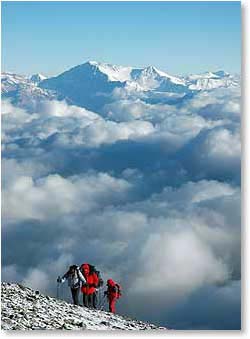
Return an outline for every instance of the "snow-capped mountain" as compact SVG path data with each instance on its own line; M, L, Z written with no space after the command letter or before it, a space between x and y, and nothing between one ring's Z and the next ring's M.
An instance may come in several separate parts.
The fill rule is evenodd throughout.
M35 73L37 74L33 74L30 78L30 81L35 83L37 84L42 81L46 79L47 77L39 73Z
M55 91L63 96L68 98L73 104L98 112L105 104L110 102L112 93L115 88L120 88L125 86L125 82L115 80L112 76L115 72L115 71L108 73L107 71L108 67L106 66L100 67L91 61L84 64L74 67L67 71L55 77L50 78L43 81L38 86L47 90L51 90Z
M95 61L90 61L82 65L88 65L92 66L95 71L99 71L102 73L107 75L109 81L116 81L123 82L127 81L131 79L130 74L133 69L132 67L119 66L106 63L102 63Z
M187 88L185 82L179 78L175 77L163 72L152 66L150 66L143 69L133 69L131 72L131 77L130 81L136 82L141 88L141 90L145 91L149 90L154 90L160 92L186 92Z
M234 87L238 86L238 82L237 79L232 76L228 73L222 70L218 70L220 71L212 72L208 72L200 74L191 75L186 78L186 81L189 87L189 89L194 90L208 90L221 87Z
M26 108L29 111L35 111L39 103L45 100L63 99L59 94L54 91L47 90L42 88L38 86L39 82L39 79L44 79L44 77L39 74L29 77L24 76L10 73L2 73L1 78L1 82L2 98L10 99L12 103L20 107Z
M44 89L53 90L68 98L76 105L84 107L98 112L105 104L111 103L114 89L121 88L125 89L128 88L143 92L150 91L179 93L180 92L189 92L188 88L182 80L162 72L151 66L144 68L137 68L118 66L91 61L75 67L55 77L43 81L38 85Z
M101 72L107 75L109 82L117 81L131 85L131 82L133 82L135 87L136 87L143 91L160 89L164 91L162 84L167 82L171 83L175 85L186 86L184 81L176 77L170 75L159 70L153 66L149 66L145 68L138 68L119 66L109 64L105 63L99 63L95 61L90 61L89 63ZM176 89L173 85L172 88L167 89L169 90L172 89L175 93ZM166 87L165 90L167 91Z
M29 80L25 77L21 75L14 74L14 73L5 72L1 74L1 88L3 96L6 93L14 91L18 89L20 85L22 85L24 86L29 83Z
M2 92L2 93L6 93L12 91L18 90L20 87L23 88L36 85L47 78L43 75L38 73L33 75L29 77L12 73L7 72L3 72L1 76Z
M3 98L10 98L13 103L25 107L30 106L30 101L34 104L43 100L48 100L55 99L60 100L64 99L70 104L86 108L95 112L102 113L105 105L109 104L115 100L114 94L123 92L135 96L139 95L150 100L161 97L165 99L167 95L179 95L183 96L203 90L209 90L220 87L234 87L239 85L239 80L235 77L223 71L211 72L195 75L190 75L184 78L173 76L166 73L152 66L142 68L138 68L119 66L94 61L90 61L72 68L54 77L46 78L40 74L35 74L29 78L9 73L3 73L2 78L2 88Z
M156 325L134 320L110 313L98 310L93 310L80 306L75 306L64 301L40 294L39 292L23 286L19 284L1 283L1 326L3 330L51 330L55 329L68 330L160 330L166 330L167 328L154 326Z

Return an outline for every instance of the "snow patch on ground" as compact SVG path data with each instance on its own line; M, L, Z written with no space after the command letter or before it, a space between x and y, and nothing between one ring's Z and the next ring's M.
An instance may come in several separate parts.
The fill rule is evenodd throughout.
M39 292L23 286L19 284L7 283L1 283L1 328L4 330L53 330L55 329L68 330L152 330L167 329L162 327L158 327L154 325L112 314L111 313L98 310L93 310L80 306L73 305L61 300L40 294Z

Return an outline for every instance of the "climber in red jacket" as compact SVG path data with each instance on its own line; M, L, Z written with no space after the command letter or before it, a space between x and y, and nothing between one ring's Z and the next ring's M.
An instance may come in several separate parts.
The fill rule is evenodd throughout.
M83 305L86 307L92 308L96 308L94 301L94 295L99 282L97 274L95 272L91 272L90 268L90 264L86 263L82 264L81 269L83 275L86 280L86 283L82 285L81 290L83 294Z
M111 279L108 279L107 282L107 291L104 292L105 296L106 294L108 299L109 305L109 312L115 313L115 304L118 298L119 299L121 295L121 289L120 285L115 282Z

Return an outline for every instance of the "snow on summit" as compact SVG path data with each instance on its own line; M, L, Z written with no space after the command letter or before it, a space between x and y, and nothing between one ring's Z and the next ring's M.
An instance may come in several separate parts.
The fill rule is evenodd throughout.
M238 85L237 79L236 79L228 73L222 70L218 70L220 71L211 72L211 71L199 74L197 74L189 75L186 79L190 89L193 90L206 90L223 87L225 88L228 87L237 87Z
M106 63L101 63L94 61L89 61L89 64L96 67L99 71L107 75L109 80L112 81L117 81L124 82L128 80L130 80L130 75L132 68L133 67L130 67L118 66Z
M185 83L184 81L176 77L170 75L164 72L159 70L155 66L150 66L143 68L137 68L114 65L106 63L102 63L94 61L89 61L89 64L96 67L101 72L107 75L110 81L118 81L122 82L129 81L136 81L143 78L151 78L160 77L167 78L176 84L180 84L184 85Z
M46 79L46 76L43 75L39 73L35 73L37 74L33 74L30 78L30 82L31 81L35 83L37 83L41 82L41 81Z

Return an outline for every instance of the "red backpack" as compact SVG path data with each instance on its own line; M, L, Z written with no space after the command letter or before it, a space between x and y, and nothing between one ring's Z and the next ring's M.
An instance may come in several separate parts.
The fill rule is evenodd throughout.
M115 295L117 299L119 299L121 295L121 286L117 283L112 280L113 279L108 279L107 283L108 287L109 294L113 295L114 297Z

